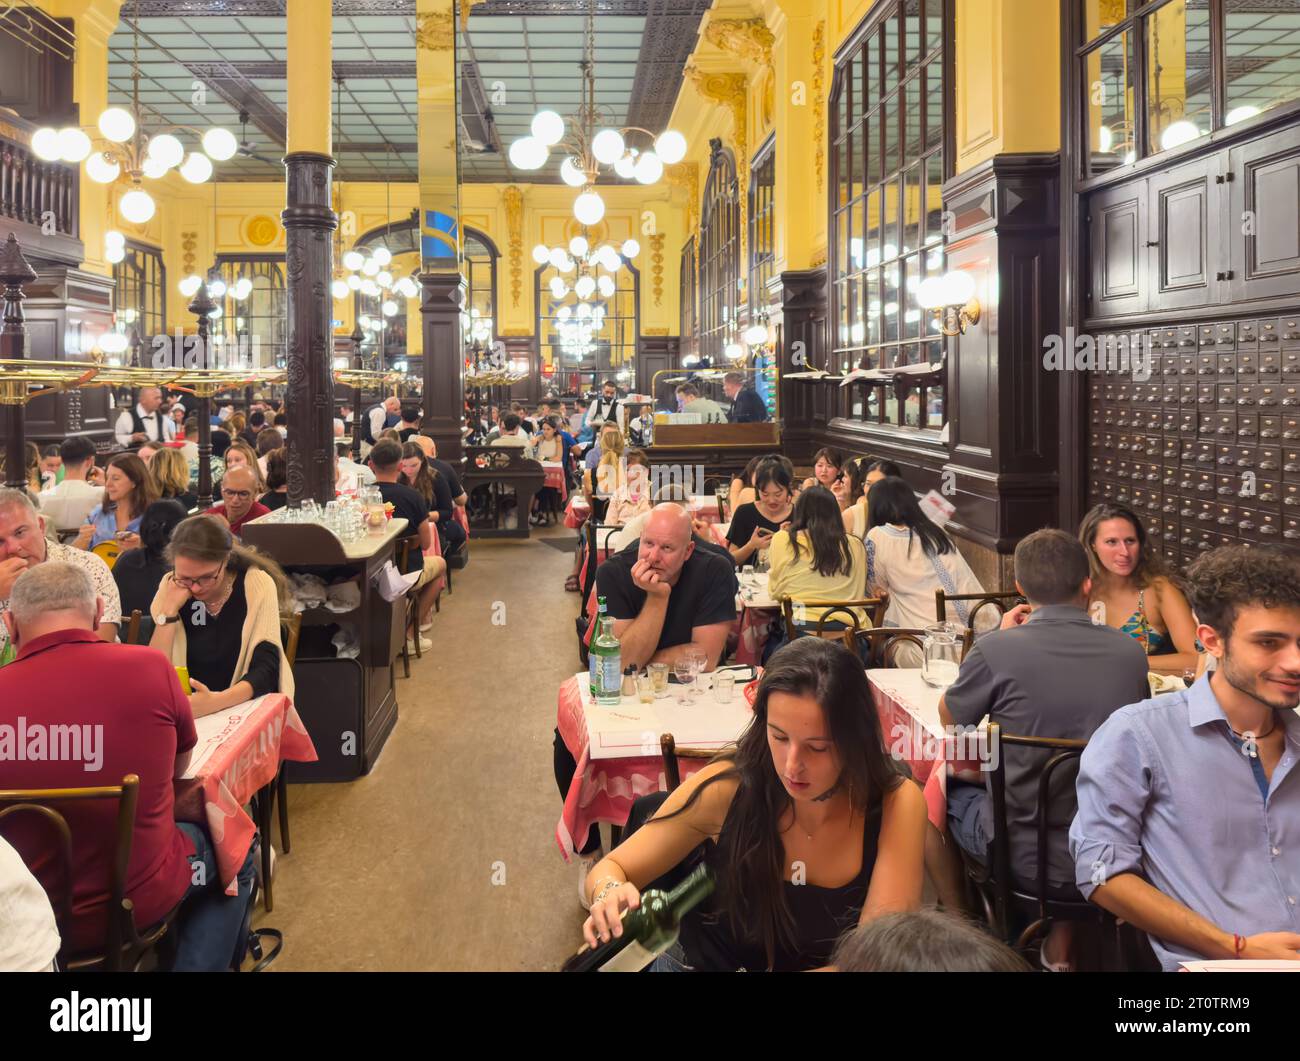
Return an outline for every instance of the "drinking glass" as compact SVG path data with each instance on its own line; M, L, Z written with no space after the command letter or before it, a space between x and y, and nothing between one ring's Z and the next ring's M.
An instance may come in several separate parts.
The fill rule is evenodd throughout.
M669 665L661 661L648 664L648 671L653 683L653 687L656 699L667 697L668 687Z
M674 661L673 672L681 686L677 698L677 703L685 705L692 702L691 693L697 672L694 659L688 654L682 654Z
M926 627L922 640L923 648L922 677L927 684L935 688L947 688L956 680L960 661L960 643L951 623L937 623Z
M650 673L638 675L636 680L638 697L640 703L651 703L656 697L656 693L654 677Z
M720 703L729 703L732 699L735 680L735 672L727 671L718 671L713 674L713 687L715 700Z

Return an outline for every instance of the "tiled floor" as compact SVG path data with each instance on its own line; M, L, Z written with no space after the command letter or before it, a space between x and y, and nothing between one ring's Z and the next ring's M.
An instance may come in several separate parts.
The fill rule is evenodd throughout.
M581 942L575 868L563 862L553 836L561 805L552 774L552 741L558 684L579 669L573 623L578 597L562 590L573 556L534 541L473 542L469 567L454 573L455 594L444 597L431 634L436 648L413 666L410 680L398 679L399 721L371 775L350 784L290 786L292 854L277 858L273 912L258 911L255 923L281 928L287 942L274 970L551 970ZM562 526L541 533L574 537Z

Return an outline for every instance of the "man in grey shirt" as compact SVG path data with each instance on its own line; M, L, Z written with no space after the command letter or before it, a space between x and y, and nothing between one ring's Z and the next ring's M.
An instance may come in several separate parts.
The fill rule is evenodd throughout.
M1086 740L1117 708L1149 695L1147 658L1137 641L1106 625L1094 625L1085 609L1091 584L1086 553L1076 538L1059 529L1043 529L1020 541L1014 556L1016 586L1031 604L1018 606L1004 616L1001 628L980 638L965 657L957 679L940 702L940 720L946 725L976 725L987 715L1011 735ZM1035 822L1039 775L1049 753L1004 746L1007 812L1012 873L1022 886L1033 886L1037 876L1037 834ZM985 786L953 781L948 792L948 827L959 847L983 861L993 838L992 803ZM1059 827L1049 834L1048 883L1077 898L1066 830L1076 810L1073 766L1058 770L1051 795L1049 823Z

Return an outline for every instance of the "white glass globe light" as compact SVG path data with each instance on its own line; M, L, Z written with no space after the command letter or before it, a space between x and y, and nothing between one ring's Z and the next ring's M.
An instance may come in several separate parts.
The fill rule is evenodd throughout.
M227 285L222 279L218 278L211 281L208 286L208 293L213 298L220 298L224 297L227 291Z
M1171 149L1196 139L1202 135L1201 131L1193 122L1186 120L1179 120L1167 127L1161 137L1161 148L1165 150Z
M386 266L390 264L392 260L392 255L390 250L383 246L377 246L372 253L372 258L381 266Z
M107 247L116 246L125 246L125 237L120 231L114 230L110 230L104 233L105 244Z
M590 304L585 302L577 304L576 315L579 320L588 320L591 316L591 308Z
M382 304L381 308L384 315L390 317L395 316L398 311L397 303L391 300L385 300Z
M557 247L551 249L548 253L548 261L555 268L560 269L568 259L562 248Z
M119 209L121 213L127 220L137 224L143 224L152 218L156 209L154 201L150 195L142 189L136 188L123 195L119 203Z
M371 326L372 320L368 315L362 315L358 317L358 324L364 329L368 330Z
M619 132L613 129L603 129L596 134L592 140L591 145L592 152L598 162L607 165L613 164L624 154L625 148L623 139Z
M195 274L191 274L180 281L178 287L182 295L188 298L193 297L197 292L202 283L202 278Z
M621 251L622 256L627 259L633 259L638 255L641 248L638 242L634 239L629 238L622 244Z
M578 297L583 299L587 298L594 292L596 284L594 279L590 276L582 276L577 279L574 286L574 290Z
M687 150L687 142L681 133L674 130L667 130L655 139L654 150L664 164L675 164L683 159Z
M200 152L191 152L184 162L179 168L179 172L184 179L195 184L202 183L211 178L213 171L212 161L204 154Z
M125 248L121 246L108 246L105 250L105 260L115 264L124 260L125 254Z
M615 162L614 167L615 173L619 176L625 179L632 179L635 175L636 160L629 154L621 157Z
M61 159L62 155L58 130L46 126L36 131L32 138L31 145L34 152L40 158L47 161L56 161Z
M133 115L128 111L119 107L112 107L105 110L98 119L98 128L105 138L116 143L123 143L130 139L135 131L136 125Z
M509 149L509 158L512 165L519 169L526 170L534 170L540 168L546 161L549 155L546 145L532 136L526 136L520 138L512 143Z
M126 336L120 333L114 332L107 332L99 339L99 345L102 350L107 353L114 354L122 353L127 349L128 343Z
M607 298L612 297L616 289L615 283L612 277L607 275L600 277L596 284L599 291L602 296Z
M388 289L392 288L393 280L391 273L386 270L382 270L375 276L375 281L381 288Z
M165 133L156 135L149 140L146 152L147 157L154 158L169 168L177 166L181 163L185 156L184 148L179 139L170 134Z
M545 264L549 261L550 255L550 249L544 244L539 243L532 249L532 256L535 263L539 265Z
M573 157L571 156L565 158L561 164L560 171L561 179L568 185L575 188L583 186L587 182L587 177L578 166Z
M549 285L552 295L557 299L565 297L568 292L568 288L563 279L557 276L552 278Z
M944 277L943 282L946 296L945 305L965 305L975 293L975 280L969 273L959 270L948 272Z
M144 175L152 179L159 179L165 176L168 171L168 167L159 159L149 157L144 159L141 168Z
M1224 121L1226 126L1230 126L1257 116L1261 112L1259 108L1255 106L1247 104L1234 108L1226 113Z
M617 250L611 245L604 245L601 249L601 263L609 272L615 272L622 266L622 260Z
M331 283L331 292L334 299L344 299L349 293L349 289L345 280L337 279Z
M663 164L657 155L652 152L645 152L637 160L634 173L635 179L640 183L648 185L656 182L663 176Z
M582 223L590 226L599 223L605 214L605 205L599 194L592 190L587 190L576 198L573 205L573 211L576 218Z
M71 163L81 163L90 153L92 146L89 136L78 127L68 127L59 131L58 138L60 157L64 160Z
M931 276L921 282L916 291L916 300L922 308L929 309L941 307L944 303L946 289L943 276Z
M560 272L567 274L574 271L576 267L575 261L567 256L566 256L560 267Z
M116 180L122 171L119 163L109 158L102 152L98 152L89 156L86 161L86 168L87 174L93 181L103 184L109 184Z
M214 127L207 130L202 137L202 146L205 153L216 161L225 161L231 159L238 151L238 141L232 132L220 127Z
M568 247L570 254L576 258L580 258L586 255L589 249L589 243L587 239L580 235L576 235L570 241Z
M356 273L352 273L346 278L345 282L348 288L353 291L356 291L360 289L362 285L362 279Z
M358 251L352 250L345 253L342 257L342 263L346 269L354 272L360 269L364 263L364 257Z
M556 318L561 321L567 321L573 313L569 306L565 305L559 307L556 311Z
M556 144L564 135L565 125L563 118L557 112L548 109L538 112L531 121L530 128L534 138L542 144L548 146Z
M410 298L415 297L418 292L418 286L414 280L410 277L404 277L399 283L398 288L405 297Z
M748 327L744 333L743 337L745 342L751 346L759 345L765 343L767 339L767 329L763 324L755 322Z
M365 276L372 277L376 276L380 270L380 264L373 258L368 258L362 263L361 271Z
M377 297L380 290L376 282L372 279L366 279L362 281L361 288L362 293L370 297Z
M724 350L724 356L729 360L739 360L745 356L745 350L740 344L733 342L726 344Z
M233 289L235 298L241 300L247 297L251 292L253 286L251 278L245 277L240 277L235 284Z

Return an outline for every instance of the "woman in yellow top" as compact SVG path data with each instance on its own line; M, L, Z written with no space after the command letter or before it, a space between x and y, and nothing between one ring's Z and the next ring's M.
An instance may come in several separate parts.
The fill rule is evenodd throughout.
M813 626L826 612L815 603L860 599L865 595L867 564L865 547L860 539L846 533L837 501L831 491L820 485L803 490L795 505L789 527L773 535L770 550L769 595L776 600L788 598L793 602L795 620L804 626ZM861 626L870 626L869 617L860 608L856 612ZM848 624L831 619L826 629L843 629Z

